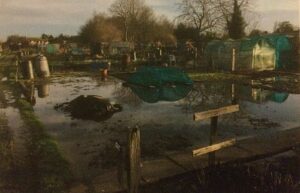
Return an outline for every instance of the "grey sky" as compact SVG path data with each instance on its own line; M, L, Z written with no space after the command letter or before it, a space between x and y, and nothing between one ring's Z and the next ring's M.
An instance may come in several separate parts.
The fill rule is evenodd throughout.
M8 34L16 34L32 36L39 36L43 33L53 34L56 35L61 33L73 35L77 33L81 25L95 12L106 12L113 0L0 0L0 39L4 39ZM275 21L281 21L288 20L299 26L299 14L300 0L255 0L254 7L254 17L249 19L260 21L258 27L264 30L272 30ZM176 3L180 2L180 0L146 0L147 4L154 8L157 14L163 14L172 19L179 14Z

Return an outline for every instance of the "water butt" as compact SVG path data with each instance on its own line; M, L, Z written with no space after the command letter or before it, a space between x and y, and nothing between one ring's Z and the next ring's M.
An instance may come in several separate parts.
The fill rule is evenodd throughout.
M34 78L34 74L32 62L30 60L26 60L22 62L21 63L21 69L23 78L29 80L33 80Z
M49 84L40 84L42 85L38 85L37 90L38 88L38 97L40 98L44 98L48 96L49 96L50 89Z
M46 57L42 55L38 55L36 59L36 63L35 65L37 73L40 78L45 78L50 77L50 72L48 62Z

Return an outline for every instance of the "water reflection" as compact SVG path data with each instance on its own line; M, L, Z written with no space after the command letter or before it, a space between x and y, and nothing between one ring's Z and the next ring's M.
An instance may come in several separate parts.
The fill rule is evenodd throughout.
M49 96L50 92L50 87L49 83L43 82L37 85L38 95L39 98L44 98Z
M271 97L271 101L273 101L277 103L283 103L288 99L289 95L288 93L282 93L274 92Z
M33 106L36 104L36 88L37 90L37 94L39 98L45 98L49 96L50 92L50 87L49 83L45 82L40 82L36 83L32 82L28 82L24 81L25 82L18 82L19 88L20 86L21 93L18 94L22 94L29 103ZM21 98L21 96L17 96L20 98Z
M278 103L282 103L287 100L287 99L289 95L288 93L282 93L269 90L267 90L259 88L252 88L251 86L235 85L236 90L235 91L236 98L247 101L260 104L265 103L269 101L272 101Z
M133 93L130 87L120 86L121 87L116 87L114 88L114 92L113 94L117 99L119 103L125 104L129 105L133 107L139 107L141 106L143 102L137 95Z
M168 101L172 102L173 101L177 101L186 97L192 89L192 85L176 84L171 84L173 85L168 85L152 87L147 87L135 85L131 85L129 86L134 93L141 99L145 102L150 103L156 103L160 101Z
M282 93L263 89L259 88L255 88L248 86L237 84L232 84L224 83L220 84L212 83L207 83L205 84L195 84L194 87L184 100L187 104L186 109L190 109L192 112L196 111L200 111L207 110L213 108L217 108L221 106L228 105L233 103L234 104L245 101L258 104L263 104L268 102L283 103L288 99L289 95L288 93Z
M211 83L195 84L193 88L174 88L170 87L159 89L136 89L129 87L123 87L120 81L113 79L103 83L98 76L93 79L90 75L78 76L65 75L53 78L49 85L43 86L37 81L33 89L31 84L26 85L27 94L23 94L22 98L26 95L30 99L33 94L46 98L36 98L37 102L34 107L34 112L40 119L46 127L44 131L55 137L55 141L61 149L62 156L66 157L70 162L72 171L80 181L86 183L85 185L101 183L104 178L97 178L112 168L119 167L121 171L118 178L122 185L124 166L124 156L115 149L114 145L117 140L122 144L127 135L127 126L139 124L142 129L142 152L145 159L156 159L163 153L183 150L195 145L207 146L209 140L212 144L217 142L213 139L214 134L210 135L208 121L195 124L192 120L192 112L206 110L231 104L234 98L241 106L241 111L237 115L237 119L231 119L226 123L222 117L220 128L217 135L220 140L235 136L245 136L251 134L257 134L268 130L253 130L252 124L249 127L249 116L260 118L251 121L257 126L265 118L281 123L284 128L289 121L299 125L299 108L295 104L299 100L299 96L251 88L236 84L219 83ZM115 114L104 122L98 123L93 121L79 120L74 120L60 112L54 110L52 105L71 100L80 95L101 95L112 103L122 104L124 111ZM42 168L34 169L34 165L43 165L44 154L48 154L47 147L52 147L52 141L50 146L42 146L38 151L32 147L45 143L49 139L43 134L39 139L26 135L29 140L25 142L35 146L26 146L29 151L33 151L35 155L26 155L33 160L27 159L23 166L33 171L26 171L21 173L31 174L35 171L40 174L30 179L40 183L39 179L51 180L62 173L58 172L47 177L39 173L50 174ZM249 115L243 121L241 117L242 111L248 111ZM8 114L11 120L18 119L16 115ZM149 101L158 101L154 103L143 102L142 97ZM56 167L55 162L50 163L50 168ZM160 102L166 99L173 102ZM25 179L29 177L22 175L18 175ZM7 97L4 92L0 97ZM164 96L167 92L167 96L160 98L160 94ZM37 129L28 131L36 133ZM274 128L272 125L263 128ZM23 167L18 170L23 172ZM274 101L280 103L267 102ZM32 162L31 166L26 166Z
M36 104L35 89L34 83L32 82L19 82L19 83L21 90L22 93L26 100L27 101L33 106Z

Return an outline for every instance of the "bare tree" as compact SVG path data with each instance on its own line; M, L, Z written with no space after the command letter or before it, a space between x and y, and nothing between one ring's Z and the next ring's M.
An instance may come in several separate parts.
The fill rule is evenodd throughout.
M110 9L110 13L111 12L113 16L120 18L122 22L124 30L124 36L125 41L127 41L129 37L129 34L128 34L130 26L133 20L135 20L140 12L143 8L145 6L144 1L145 0L117 0L111 5Z
M222 12L220 12L220 8L218 2L220 0L182 0L182 1L179 5L179 9L180 9L182 13L181 15L177 17L179 20L184 22L189 25L191 25L196 28L199 34L199 35L204 32L211 30L219 26L221 20L223 16Z
M177 18L186 24L188 24L196 28L199 34L199 35L204 32L208 31L221 32L227 29L229 22L231 19L233 11L233 0L184 0L179 4L179 8L182 14ZM244 14L250 15L252 9L253 1L247 0L238 0L238 5ZM252 20L247 22L247 25L252 22L256 25L256 21Z

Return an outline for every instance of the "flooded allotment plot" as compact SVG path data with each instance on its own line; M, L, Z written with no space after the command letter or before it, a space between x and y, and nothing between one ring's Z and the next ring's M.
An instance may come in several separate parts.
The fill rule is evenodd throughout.
M258 136L267 140L272 133L300 127L300 95L274 91L237 83L216 81L210 82L196 82L193 86L179 85L168 85L159 89L126 84L118 78L110 77L106 81L102 81L100 76L90 73L71 72L67 73L54 73L49 80L17 83L2 77L0 95L1 99L0 118L0 168L1 172L0 181L0 187L6 192L82 192L86 191L95 192L119 190L111 187L112 181L122 181L125 172L127 160L122 152L126 151L129 128L140 127L141 141L141 159L147 164L179 152L191 152L194 148L208 145L211 139L210 124L209 119L195 123L193 116L195 112L200 112L233 104L240 104L239 112L220 117L216 138L219 142L234 138L238 140Z

